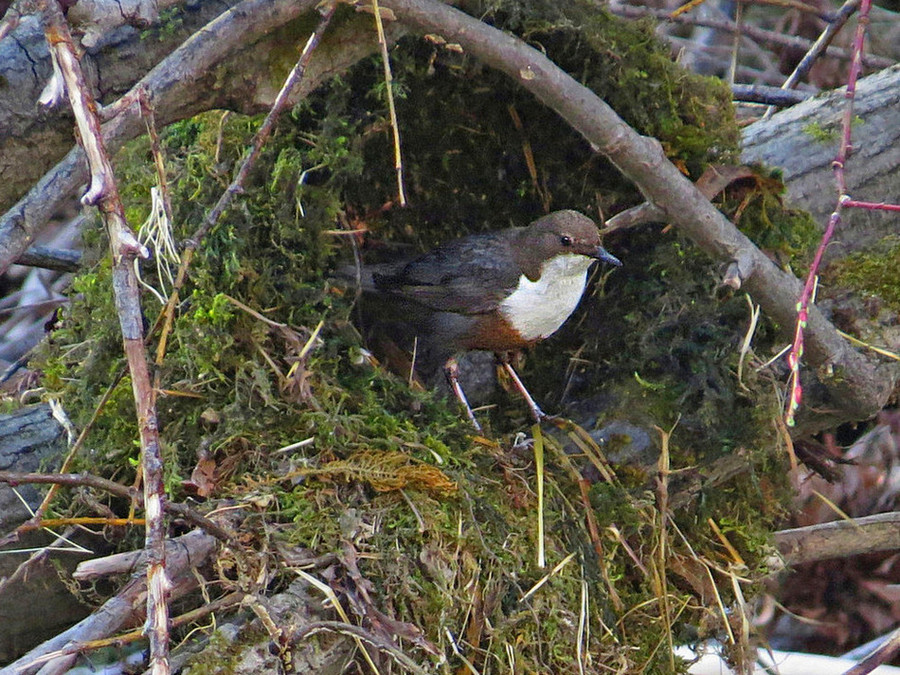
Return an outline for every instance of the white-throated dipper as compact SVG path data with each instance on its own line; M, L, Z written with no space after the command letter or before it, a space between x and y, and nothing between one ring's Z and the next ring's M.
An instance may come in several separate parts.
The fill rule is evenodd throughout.
M488 350L494 352L527 403L535 419L540 422L546 416L523 385L510 362L509 353L528 347L556 332L576 308L586 287L588 269L596 259L618 266L622 263L601 246L599 231L594 221L576 211L562 210L545 215L525 227L515 227L490 233L473 235L446 243L415 259L386 270L370 269L372 282L363 288L380 296L414 335L418 358L442 365L451 389L464 407L475 428L481 430L458 380L457 355L470 350Z

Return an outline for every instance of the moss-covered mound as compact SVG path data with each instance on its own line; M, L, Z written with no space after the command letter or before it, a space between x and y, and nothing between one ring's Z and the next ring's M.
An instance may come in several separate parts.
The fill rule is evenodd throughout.
M352 322L354 293L331 279L360 246L366 257L420 249L453 236L528 222L549 209L574 208L599 218L638 202L636 190L555 115L503 77L455 51L425 40L405 39L391 51L409 207L396 205L392 147L379 61L363 61L283 118L243 194L196 253L159 372L160 418L170 498L181 501L191 494L244 506L246 546L266 553L267 575L222 574L222 586L246 587L266 578L264 591L275 592L294 578L282 551L294 548L335 556L319 571L349 609L350 619L372 629L367 602L392 619L421 629L423 642L400 645L427 672L661 673L681 670L671 647L708 634L743 645L742 606L764 568L768 532L780 511L785 466L774 421L778 408L772 384L739 362L739 348L750 317L746 299L719 289L716 269L675 233L657 228L617 235L605 242L626 266L595 281L579 312L559 334L531 354L522 375L548 410L570 410L585 429L547 430L537 439L546 456L543 514L547 566L537 567L537 478L524 408L509 395L498 395L488 438L474 438L455 405L380 368L368 357ZM514 30L604 97L635 127L662 140L671 157L696 179L708 164L733 158L737 134L725 88L677 69L647 24L615 20L593 8L561 17L550 2L539 21L510 5L486 9L489 20ZM137 458L130 385L117 379L124 367L106 263L102 259L75 283L76 296L42 354L44 385L61 399L77 426L86 424L107 389L114 387L94 426L82 467L130 483ZM259 120L209 113L163 131L177 238L189 237L225 187ZM154 177L148 143L140 140L123 152L118 165L132 223L143 222ZM751 191L722 199L751 228L782 222L779 201ZM652 463L608 466L603 452L624 456L642 433ZM153 326L161 304L148 292L144 312ZM202 449L206 482L189 481ZM763 327L755 340L764 348L771 338ZM151 268L144 278L165 293Z

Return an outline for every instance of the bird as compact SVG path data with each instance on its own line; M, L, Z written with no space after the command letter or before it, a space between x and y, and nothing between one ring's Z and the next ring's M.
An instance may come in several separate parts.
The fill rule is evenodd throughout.
M484 350L493 352L538 423L547 418L512 367L512 355L554 334L576 309L587 285L589 267L598 260L619 267L622 263L601 245L600 232L593 220L574 210L559 210L543 216L524 227L516 227L454 239L409 261L367 268L362 276L363 296L378 298L376 314L389 331L412 336L415 369L441 368L452 391L478 433L482 431L460 383L458 357L467 351Z

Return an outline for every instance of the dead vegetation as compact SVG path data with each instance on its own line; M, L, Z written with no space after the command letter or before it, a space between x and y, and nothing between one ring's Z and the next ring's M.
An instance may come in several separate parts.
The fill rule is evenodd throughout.
M780 421L782 366L769 360L781 347L774 327L762 320L741 351L754 305L711 273L709 259L671 228L610 235L605 244L625 261L625 270L595 280L590 296L558 337L534 351L523 374L549 408L565 412L576 423L542 431L526 426L524 412L502 395L492 404L490 437L473 437L453 404L386 371L367 353L353 324L355 295L334 271L361 250L367 258L425 247L454 235L526 222L533 214L564 205L600 217L640 202L638 192L555 115L513 84L447 46L408 38L391 52L409 207L395 205L394 157L379 60L363 61L282 118L238 197L196 250L155 377L166 496L219 524L225 540L184 590L191 590L174 631L186 642L173 658L194 673L293 668L299 672L436 672L671 673L686 669L673 647L715 637L736 664L748 664L757 641L750 616L775 551L771 534L790 508L792 445ZM599 12L577 30L499 10L493 20L521 34L611 103L640 133L660 138L669 157L696 181L710 164L736 157L737 129L721 86L675 68L647 25L620 22ZM138 483L131 382L125 372L103 236L85 229L86 256L98 262L78 275L53 332L30 360L28 386L62 404L76 428L90 430L75 467L129 486ZM260 120L232 114L208 113L161 129L175 240L188 238L220 197ZM761 172L720 189L716 203L775 258L802 265L814 239L807 217L782 207L778 182ZM119 153L117 169L129 222L143 222L148 216L148 193L157 182L148 140L136 140ZM133 514L136 496L95 492L90 500L58 499L53 514L64 519ZM153 343L159 339L159 302L145 293L143 308ZM230 618L217 630L189 610L204 604ZM102 532L123 547L136 544L136 531L116 526ZM171 282L145 266L141 277L166 297ZM170 513L171 535L190 529L184 514ZM121 627L140 623L133 613Z

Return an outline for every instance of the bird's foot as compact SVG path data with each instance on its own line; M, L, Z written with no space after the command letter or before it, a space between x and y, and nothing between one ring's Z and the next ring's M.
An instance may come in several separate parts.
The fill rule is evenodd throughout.
M568 427L571 422L566 418L559 415L553 415L544 413L538 423L548 423L560 429L564 429Z
M535 421L539 424L543 423L545 421L549 421L553 416L546 413L532 400L526 399L531 415Z

